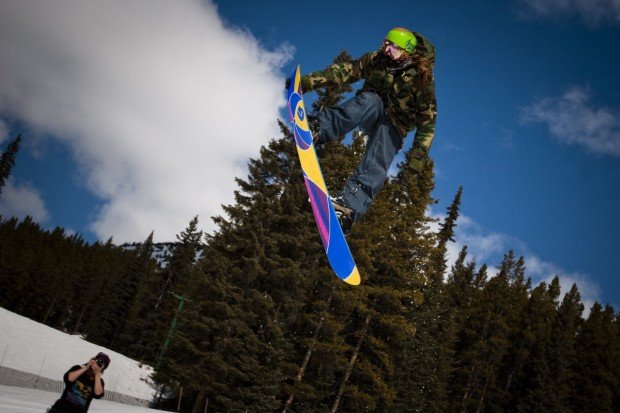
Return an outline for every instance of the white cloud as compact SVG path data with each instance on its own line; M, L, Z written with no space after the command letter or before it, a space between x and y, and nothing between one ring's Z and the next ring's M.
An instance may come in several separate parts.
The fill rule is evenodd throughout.
M574 144L582 146L591 152L616 156L620 156L620 114L609 108L596 106L592 101L591 93L588 88L574 87L568 90L561 96L542 99L523 109L521 115L523 123L542 123L546 125L550 133L561 142L568 144Z
M5 219L12 217L16 217L22 219L30 215L36 222L43 223L49 219L49 214L41 197L37 189L28 184L15 185L13 180L10 176L0 195L0 215Z
M577 272L570 272L549 262L545 262L535 255L529 255L525 257L528 273L536 283L545 282L549 284L556 275L559 276L562 295L567 294L576 283L580 293L582 302L586 310L583 315L589 314L589 311L595 301L600 301L602 290L590 277L589 275Z
M211 216L221 213L220 204L233 202L234 177L245 176L247 158L257 156L260 145L280 135L276 120L285 102L280 68L292 56L292 47L284 45L274 51L265 50L249 32L223 25L214 5L207 1L189 0L171 2L150 0L91 2L58 1L52 2L28 2L11 0L0 3L0 111L26 123L41 133L50 134L71 147L89 189L105 202L91 229L103 240L113 235L116 241L140 241L153 229L158 240L170 240L198 213L204 226Z
M528 17L568 17L577 16L590 26L595 26L605 22L620 23L620 1L616 0L521 0L521 2L526 8L520 10L522 15Z
M504 256L509 250L514 250L516 257L523 256L525 261L526 271L526 276L531 277L534 287L543 281L549 284L556 275L560 278L562 295L569 292L573 284L577 284L583 304L586 308L585 317L595 301L601 301L602 290L591 278L588 274L569 271L556 264L544 260L532 253L524 242L509 235L489 230L465 215L460 214L455 231L455 243L448 243L448 270L454 264L464 245L468 247L468 260L475 260L477 265L488 264L488 273L490 277L497 275L497 268ZM430 216L437 219L442 223L446 215L439 214L429 211ZM430 229L436 231L440 223L437 223Z

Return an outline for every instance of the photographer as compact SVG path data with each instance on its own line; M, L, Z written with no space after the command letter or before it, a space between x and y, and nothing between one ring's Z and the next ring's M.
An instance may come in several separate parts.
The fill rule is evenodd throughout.
M86 413L93 398L98 399L102 398L104 394L104 382L101 376L103 372L108 366L110 362L110 358L104 353L100 352L95 357L90 359L86 364L73 366L65 373L63 379L65 384L65 388L61 396L48 411L48 413Z

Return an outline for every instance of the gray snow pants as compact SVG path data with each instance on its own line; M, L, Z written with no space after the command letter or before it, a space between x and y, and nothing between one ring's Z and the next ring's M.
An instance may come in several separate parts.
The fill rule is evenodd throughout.
M320 128L319 144L333 140L359 127L367 133L368 139L363 157L357 168L350 177L339 196L347 207L354 211L353 221L357 220L367 211L376 195L386 180L388 171L396 154L401 148L402 138L387 118L382 100L375 92L365 91L346 101L341 106L325 109L315 115L319 122Z

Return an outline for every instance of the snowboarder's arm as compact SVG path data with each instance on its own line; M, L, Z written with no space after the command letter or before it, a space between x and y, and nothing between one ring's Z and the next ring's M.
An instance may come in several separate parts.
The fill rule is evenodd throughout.
M435 135L437 109L433 83L429 85L426 89L422 91L418 97L419 104L419 108L417 116L417 123L412 152L413 158L413 162L412 166L421 173L422 167L428 156L429 151Z
M309 91L324 87L333 87L340 88L347 84L353 83L365 77L365 70L368 66L372 53L367 53L359 59L340 63L335 63L324 70L311 73L301 77L301 83L303 91Z

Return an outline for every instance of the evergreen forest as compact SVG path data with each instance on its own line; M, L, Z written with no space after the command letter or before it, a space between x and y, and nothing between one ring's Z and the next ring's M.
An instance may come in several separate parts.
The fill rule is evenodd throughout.
M190 220L160 262L153 258L153 232L133 246L118 246L111 240L89 243L61 228L47 229L29 218L0 217L0 306L50 326L115 350L155 368L154 378L168 397L153 403L158 407L175 411L182 387L181 412L200 413L208 406L208 412L620 412L620 318L612 306L596 303L586 310L577 287L560 292L560 278L534 284L528 273L526 261L509 249L498 263L477 263L463 246L455 263L448 265L448 246L453 242L464 189L458 187L441 223L429 218L426 211L435 204L433 163L419 176L404 161L397 174L388 180L368 212L347 237L362 277L362 285L353 287L338 280L329 268L310 210L298 159L288 126L280 122L281 136L272 138L248 164L248 176L238 179L234 203L224 206L224 214L213 218L217 230L205 235L196 216ZM364 150L364 135L358 132L349 146L334 141L318 149L328 188L341 188ZM11 170L21 137L16 139L0 157L0 190ZM337 102L346 91L322 90L314 108ZM173 319L176 329L168 336Z

